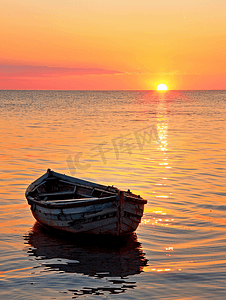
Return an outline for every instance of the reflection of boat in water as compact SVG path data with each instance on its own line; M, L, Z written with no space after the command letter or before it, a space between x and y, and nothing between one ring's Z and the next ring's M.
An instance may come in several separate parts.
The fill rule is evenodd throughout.
M137 228L140 222L143 214L144 206L148 201L129 191L125 192L118 189L112 186L106 186L68 176L52 171L49 168L46 173L29 185L25 193L33 215L38 222L45 226L62 231L74 233L84 233L102 235L122 236L134 232Z
M137 237L135 233L130 236L126 239L120 241L103 239L92 236L85 240L83 235L81 240L73 241L68 237L56 235L36 223L33 228L32 232L24 238L31 247L28 251L29 255L35 256L39 261L43 260L43 266L47 268L49 271L53 271L57 270L69 273L77 273L91 276L108 277L120 277L122 278L131 275L139 274L147 264L147 260L145 258L141 248L141 244L137 241Z

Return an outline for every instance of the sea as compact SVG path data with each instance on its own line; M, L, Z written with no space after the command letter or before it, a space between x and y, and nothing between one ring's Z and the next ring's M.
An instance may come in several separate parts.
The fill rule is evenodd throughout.
M93 299L184 299L226 299L226 104L226 91L27 91L14 91L0 90L0 296L0 300ZM25 198L25 191L29 184L45 173L48 168L61 173L106 185L112 185L125 190L129 189L147 200L142 221L135 233L121 241L73 236L67 236L49 231L35 221Z

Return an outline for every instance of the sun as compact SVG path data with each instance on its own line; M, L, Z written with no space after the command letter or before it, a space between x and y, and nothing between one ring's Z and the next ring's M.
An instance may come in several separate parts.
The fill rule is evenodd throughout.
M166 85L162 83L158 85L157 88L158 91L166 91L168 89Z

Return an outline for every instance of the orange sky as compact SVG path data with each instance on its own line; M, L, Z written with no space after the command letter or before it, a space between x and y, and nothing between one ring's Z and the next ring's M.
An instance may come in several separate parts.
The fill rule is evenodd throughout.
M155 89L159 83L166 83L169 89L226 89L226 0L198 0L194 1L168 0L151 1L147 0L116 0L112 1L100 0L35 0L1 0L0 7L0 42L0 89L71 89L90 90Z

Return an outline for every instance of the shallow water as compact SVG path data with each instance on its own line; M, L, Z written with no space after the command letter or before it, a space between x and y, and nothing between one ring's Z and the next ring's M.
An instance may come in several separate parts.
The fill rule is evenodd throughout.
M100 299L222 299L226 297L226 205L225 164L226 91L171 91L164 93L149 91L113 92L51 91L0 91L0 115L1 119L0 142L0 293L0 299L70 299L75 298ZM24 195L27 186L45 172L47 168L70 175L104 184L114 185L122 189L129 189L148 200L142 221L136 233L127 240L120 244L109 241L90 240L85 242L79 238L58 236L45 230L33 219Z

